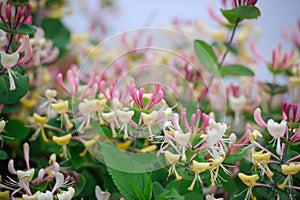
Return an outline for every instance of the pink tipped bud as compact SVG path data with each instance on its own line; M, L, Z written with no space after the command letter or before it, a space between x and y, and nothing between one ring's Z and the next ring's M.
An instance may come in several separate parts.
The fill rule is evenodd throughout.
M257 108L254 112L254 118L257 124L259 124L261 126L266 128L267 126L266 122L262 119L261 113L261 109L259 108Z
M24 153L24 157L27 169L29 170L30 169L29 160L29 147L28 143L24 143L23 148Z
M232 133L231 133L229 137L229 148L234 144L236 143L237 138L236 134Z
M17 174L17 173L15 169L14 168L14 163L13 159L11 159L8 164L8 171L12 174L18 175Z
M36 180L36 183L39 184L42 182L43 182L43 178L45 174L45 170L44 169L40 169L38 173L38 176Z
M72 95L69 89L67 88L66 87L63 82L63 77L61 73L60 72L57 76L57 79L56 79L59 86L66 92L70 95L72 96Z

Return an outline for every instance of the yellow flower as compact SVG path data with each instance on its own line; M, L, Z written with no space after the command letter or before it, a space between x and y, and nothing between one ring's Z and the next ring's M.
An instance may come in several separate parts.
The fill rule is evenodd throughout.
M250 142L251 142L255 141L258 137L262 137L262 134L257 130L255 130L249 134L249 138Z
M256 198L257 197L253 196L252 192L252 188L254 187L256 182L259 178L258 174L250 175L246 175L242 173L239 173L238 175L240 179L241 179L243 183L249 187L249 192L252 200L256 200Z
M200 181L200 182L202 186L202 182L200 177L199 174L209 169L210 164L207 162L198 162L194 160L193 161L192 166L192 170L195 174L194 178L192 183L188 188L189 191L193 191L193 189L197 179Z
M68 101L61 101L63 102L56 103L52 103L51 106L57 113L62 114L62 115L66 113L68 109Z
M180 155L178 154L174 154L168 151L165 151L165 157L167 161L167 162L171 164L171 166L169 170L169 175L174 171L176 178L177 181L182 180L182 176L181 176L177 173L175 165L177 164L180 158Z
M285 164L281 165L283 175L287 175L287 176L283 183L278 186L278 188L282 189L283 190L284 190L286 185L288 181L291 177L293 175L298 173L300 169L300 164L296 164L293 163L289 164Z
M101 139L100 138L100 135L96 135L95 138L92 139L87 141L83 141L84 147L85 145L85 150L79 154L81 158L82 157L85 156L90 147L91 147L96 144L97 140Z
M268 177L269 178L270 178L274 175L272 171L271 171L267 165L270 161L271 156L271 152L263 153L263 151L257 152L256 152L251 149L250 150L250 156L252 160L253 165L255 166L255 171L256 169L256 167L259 166L259 168L266 172Z
M48 122L48 118L47 117L43 117L39 115L36 113L34 113L33 116L34 121L39 124L41 131L43 140L46 142L49 142L49 140L46 135L44 129L44 125ZM31 138L36 138L38 135L38 131L37 133Z
M256 182L259 178L258 174L250 175L246 175L242 173L239 173L238 175L240 179L241 179L243 183L252 188L253 187L254 187Z
M221 166L223 161L225 160L226 156L225 154L224 154L220 156L220 159L214 159L212 158L208 160L211 161L209 169L210 170L211 180L211 187L214 187L215 186L215 182L218 176L219 167ZM230 173L228 172L227 172L224 170L226 173Z
M69 132L69 134L62 136L53 136L52 139L55 143L61 146L62 146L62 154L61 152L60 157L65 157L66 159L68 158L67 149L67 143L68 145L72 137L72 136Z
M69 132L69 134L62 136L53 136L52 139L55 143L61 146L69 144L70 141L72 137L72 136Z

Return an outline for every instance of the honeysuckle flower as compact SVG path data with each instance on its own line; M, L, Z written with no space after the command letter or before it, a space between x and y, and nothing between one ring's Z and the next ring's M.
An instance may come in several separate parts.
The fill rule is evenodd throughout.
M250 155L251 159L256 171L257 166L262 170L263 174L266 173L268 178L271 178L274 174L270 169L268 166L268 164L270 161L271 156L271 152L263 153L263 151L261 151L257 152L252 149L250 149Z
M110 196L110 193L109 192L105 192L101 190L101 188L97 185L95 188L95 195L97 200L108 200Z
M68 187L68 191L64 191L59 194L57 194L57 196L58 200L71 200L75 193L75 189L72 187Z
M85 141L82 141L83 145L85 146L85 150L79 154L81 158L82 157L85 156L88 150L94 145L96 145L98 140L100 139L100 135L96 135L93 139Z
M252 200L256 200L256 197L253 195L252 190L256 183L256 182L259 178L258 174L250 175L246 175L242 173L238 173L238 176L244 184L248 186L249 188L246 195L245 199L248 199L250 194L250 196Z
M269 119L267 123L267 128L270 134L274 139L276 141L277 139L277 146L276 150L277 154L282 155L283 152L282 151L280 140L281 137L283 137L287 129L287 124L285 120L282 120L279 124L272 119Z
M71 129L73 126L72 122L70 121L67 113L69 104L70 103L66 100L67 101L61 101L56 103L52 103L51 105L52 109L56 111L61 116L62 117L58 118L62 120L62 122L65 121L65 126L67 130Z
M300 164L298 163L292 163L288 164L283 164L281 165L282 173L287 176L283 183L277 186L281 189L284 190L289 179L290 181L291 177L291 176L297 174L300 170Z
M93 99L95 100L85 100L84 102L80 102L78 106L79 112L82 115L79 120L81 120L80 124L77 129L79 133L83 133L84 131L84 129L86 129L90 128L90 122L91 118L95 117L95 109L97 102L97 100Z
M268 131L275 141L277 141L277 145L276 152L277 154L282 155L282 147L280 142L280 138L283 137L287 130L287 122L284 120L283 119L280 123L274 122L274 120L273 119L269 119L267 122L267 123L263 120L261 116L261 112L260 108L257 108L254 113L254 118L257 124L268 129Z
M1 11L0 14L0 18L6 28L15 30L19 28L26 22L31 18L32 7L30 2L22 2L27 4L23 5L21 4L17 6L11 2L9 1L1 1L0 4Z
M128 132L127 130L128 124L133 116L134 115L134 111L133 110L127 111L123 111L118 109L117 108L116 113L118 117L118 118L122 124L121 129L119 130L124 130L124 138L127 139L128 137Z
M15 66L16 65L18 61L20 56L19 53L15 52L11 54L9 54L3 51L0 51L1 59L1 63L4 69L7 70L8 76L9 76L10 90L11 91L15 90L16 88L15 82L13 76L15 76L15 75L11 68Z
M40 131L41 132L43 140L45 141L43 142L49 142L49 140L46 135L45 133L44 126L48 121L48 118L47 117L43 117L36 113L34 113L33 116L34 121L39 124L39 129L37 129L35 133L34 133L30 139L31 141L36 139L39 135Z
M24 194L22 195L22 199L25 200L36 200L38 196L38 195L40 192L41 191L37 191L36 193L32 195Z
M191 184L188 188L189 191L193 191L194 186L196 182L197 179L201 184L202 186L203 184L199 174L209 169L209 165L210 166L208 162L198 162L194 160L193 159L192 168L191 170L195 173L194 178Z
M140 88L139 90L135 89L132 90L130 94L131 94L132 99L137 107L142 110L151 110L154 106L158 104L163 100L163 95L164 97L165 90L161 85L157 84L156 85L153 91L153 92L148 94L144 93L144 88ZM144 105L144 103L143 99L148 99L148 101L146 105Z
M229 104L231 108L234 112L235 120L234 118L234 123L237 124L240 122L240 117L239 119L240 112L243 108L245 106L246 100L246 99L244 95L239 95L241 96L237 97L230 95L229 98Z
M222 164L226 157L226 155L225 154L221 155L222 156L215 158L217 159L211 158L209 159L210 163L209 170L210 170L211 180L211 186L209 187L213 187L217 184L215 184L218 176L219 168L222 167L222 168L226 174L231 175L230 171L225 168Z
M186 159L186 151L187 147L191 144L189 144L191 137L191 133L182 134L178 132L180 131L175 131L174 134L174 140L179 144L182 149L182 153L181 155L182 161L186 161L187 157Z
M284 120L285 118L287 122L299 123L300 121L300 113L298 113L298 105L296 104L289 104L286 102L285 101L282 105L283 117ZM290 111L292 112L290 116Z
M180 155L178 154L174 154L169 151L165 151L164 155L165 155L166 160L170 165L171 163L171 167L169 169L169 174L168 176L174 172L176 177L176 179L177 181L182 180L182 176L179 175L176 170L176 165L178 162L180 158Z
M186 108L183 108L181 112L181 122L183 123L185 130L185 132L189 132L192 134L200 134L202 130L206 127L209 122L209 118L207 114L203 113L198 109L197 109L196 113L194 113L191 115L190 124L188 122L186 116ZM183 134L184 132L180 127L179 122L179 118L178 114L175 113L173 117L173 123L177 131L178 131ZM202 123L200 126L200 121L202 118Z
M142 114L143 123L148 127L149 135L149 140L153 140L153 135L151 127L157 120L158 116L158 112L156 110L152 111L150 114L144 113L142 111L141 116Z
M67 144L69 144L69 143L72 138L72 134L70 133L62 136L53 136L52 138L53 142L54 142L59 145L62 146L62 152L60 156L63 157L68 158Z
M108 122L112 131L112 137L115 138L117 137L117 133L115 129L116 128L115 125L115 114L113 111L108 113L103 113L101 114L103 119Z
M53 200L53 194L49 191L48 190L45 192L39 192L37 195L37 200Z
M223 198L214 198L214 194L210 195L206 195L206 200L223 200Z

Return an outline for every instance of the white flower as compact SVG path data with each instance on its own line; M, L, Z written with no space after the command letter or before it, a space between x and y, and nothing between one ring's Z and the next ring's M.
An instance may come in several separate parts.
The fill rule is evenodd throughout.
M45 193L39 192L37 195L37 200L53 200L53 196L51 192L47 190Z
M134 111L132 110L128 111L124 111L117 109L116 112L117 115L119 120L123 123L122 127L121 128L122 131L124 128L124 138L127 139L128 137L127 129L128 123L129 123L131 119L134 114Z
M96 186L95 191L96 199L99 200L108 200L110 196L110 193L108 192L103 192L99 186Z
M15 83L13 77L14 73L11 69L11 67L15 66L17 63L19 59L19 53L15 52L11 54L8 54L2 51L0 51L1 59L1 63L4 68L6 68L9 76L10 90L11 91L16 89Z
M282 120L280 124L279 124L272 119L269 119L267 122L267 128L270 134L275 140L276 141L277 139L277 145L276 150L277 154L281 155L283 154L280 142L280 137L284 136L284 134L286 131L287 124L285 120Z
M239 97L235 97L231 95L229 97L229 103L232 110L236 112L237 111L243 110L241 109L245 106L246 98L243 96L245 95L240 95Z
M68 187L68 191L64 191L60 194L57 194L57 196L58 200L71 200L73 196L75 193L75 189L72 187Z
M210 127L207 132L207 142L209 145L209 147L211 147L218 143L221 140L225 133L227 129L227 125L225 123L221 123L221 122L216 123L214 119L210 119L209 122Z
M269 119L267 122L267 128L269 132L274 139L279 138L283 136L286 130L286 121L284 120L282 120L280 124L279 124L272 119Z

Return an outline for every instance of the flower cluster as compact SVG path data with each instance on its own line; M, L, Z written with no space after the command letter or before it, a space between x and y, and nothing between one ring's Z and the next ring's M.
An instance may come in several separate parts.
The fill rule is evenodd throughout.
M270 192L272 199L299 199L299 177L300 163L299 159L300 121L299 111L300 77L298 26L291 35L285 32L285 36L296 48L286 51L281 43L271 50L269 57L261 55L256 46L259 31L248 20L259 17L261 11L255 6L258 0L244 0L222 1L223 6L230 9L222 9L222 16L215 12L212 6L208 7L209 16L216 22L217 28L210 28L201 20L174 19L169 28L155 29L148 28L124 32L108 40L102 37L108 32L105 17L112 16L105 12L116 8L112 1L103 1L98 5L103 13L85 3L80 4L91 15L90 34L74 34L65 27L61 19L67 10L67 1L46 1L6 0L0 2L0 115L0 161L8 165L1 165L0 188L0 199L70 199L74 198L119 199L199 199L205 196L207 200L240 198L265 199ZM269 71L272 80L268 81L256 74L256 67L264 67ZM94 14L103 18L95 19ZM193 41L186 38L198 38ZM18 150L23 145L23 151Z

